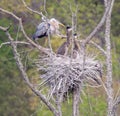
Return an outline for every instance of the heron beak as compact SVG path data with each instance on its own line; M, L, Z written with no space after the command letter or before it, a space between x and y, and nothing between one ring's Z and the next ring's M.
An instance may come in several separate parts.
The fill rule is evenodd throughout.
M65 25L59 22L59 25L63 26L64 28L65 26Z

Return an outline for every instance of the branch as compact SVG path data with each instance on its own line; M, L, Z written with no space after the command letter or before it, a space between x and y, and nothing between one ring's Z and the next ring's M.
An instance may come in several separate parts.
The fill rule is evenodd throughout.
M75 91L74 89L73 96L73 112L72 116L79 116L79 105L80 99L80 95L82 88L83 87L79 85L78 88L77 87Z
M37 14L43 16L41 17L46 17L41 13L43 12L39 12L35 10L34 10L27 6L26 2L23 0L21 0L25 7L30 11Z
M120 97L119 95L113 103L115 104L113 104L113 108L114 116L117 116L117 111L116 113L117 108L120 103Z
M31 45L30 43L21 41L13 41L15 45L16 44L20 44ZM0 47L1 49L3 45L8 45L12 43L9 42L3 42L5 43L1 43ZM0 27L1 30L4 30L4 27L3 29Z
M19 21L20 19L20 18L16 16L16 15L9 11L5 10L1 8L0 7L0 11L2 11L4 13L8 14L12 16Z
M17 16L11 12L8 11L1 8L0 7L0 11L2 11L2 12L12 16L17 20L18 20L21 28L21 30L26 39L34 46L39 50L48 55L50 55L51 54L49 49L43 47L39 45L38 45L30 39L27 35L25 31L22 23L22 19ZM5 31L4 28L3 31ZM2 28L3 28L3 27L2 26Z
M103 15L103 16L98 24L95 28L89 35L85 40L85 44L84 42L85 46L88 42L89 44L89 42L96 33L98 32L105 22L108 15L109 11L111 7L111 2L109 2L108 6L105 11Z
M30 82L28 78L27 74L24 69L24 67L21 61L19 53L18 54L17 49L12 37L11 36L7 30L6 32L6 36L7 34L8 38L10 41L12 48L14 56L15 59L18 67L22 75L22 77L31 90L38 96L41 98L41 99L47 106L54 114L57 114L57 112L53 105L45 98L46 97L42 95ZM0 29L4 31L5 31L6 28L2 27Z
M19 21L21 29L21 30L23 33L23 34L27 40L39 50L48 55L50 55L50 50L39 45L38 45L31 40L27 35L24 29L22 22L22 20Z
M0 26L0 29L4 31L8 30L7 29L7 28Z
M105 34L106 48L107 57L106 58L106 64L107 68L106 81L107 95L107 105L108 103L107 110L107 116L113 116L115 115L113 103L113 94L112 79L112 62L111 47L110 35L111 27L111 18L112 10L114 2L114 0L110 0L111 2L110 8L105 22L106 22L105 27ZM105 6L107 12L107 8L109 7L109 0L108 0L106 1L105 2Z
M115 107L120 104L120 97L119 95L115 101L113 106Z
M90 44L94 45L97 49L98 48L106 57L106 53L104 49L100 46L95 43L96 42L90 41Z

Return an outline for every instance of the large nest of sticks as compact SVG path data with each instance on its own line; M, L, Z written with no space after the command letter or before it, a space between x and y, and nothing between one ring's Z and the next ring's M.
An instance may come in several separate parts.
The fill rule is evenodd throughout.
M66 56L60 56L52 55L49 57L44 57L40 58L38 62L36 64L40 72L42 72L40 76L43 80L41 84L40 83L41 88L44 86L48 85L49 87L49 91L51 95L59 95L63 97L66 93L72 93L78 86L82 86L83 82L87 81L88 82L92 81L93 82L96 84L100 84L99 77L103 76L102 75L102 70L100 62L94 57L92 56L86 56L85 59L84 63L83 61L83 56L81 55L79 55L79 58L75 59L71 59L70 57Z
M42 83L41 83L39 88L45 88L42 86L46 86L46 84L49 88L49 92L53 97L53 95L59 97L59 98L63 98L67 93L72 93L78 88L82 87L83 83L87 81L88 82L92 81L96 83L96 84L100 84L99 77L101 77L102 74L102 70L100 62L93 56L95 55L88 56L90 55L85 54L84 49L85 49L78 41L78 37L76 33L72 34L72 28L68 26L66 28L66 38L65 36L66 41L59 47L55 55L52 50L52 48L51 50L52 52L50 52L49 56L44 56L39 58L38 62L36 62L37 67L40 72L40 78L43 79ZM50 40L49 43L50 49L51 47L51 45ZM84 43L83 41L82 45Z

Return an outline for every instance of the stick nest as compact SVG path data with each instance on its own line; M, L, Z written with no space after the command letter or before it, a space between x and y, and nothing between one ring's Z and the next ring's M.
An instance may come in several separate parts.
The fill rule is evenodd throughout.
M86 56L85 59L84 66L83 64L82 55L79 55L79 58L75 59L71 59L70 57L66 56L67 57L61 56L59 56L51 55L51 57L47 57L47 56L40 58L38 62L36 64L38 68L39 71L42 72L40 76L43 80L43 81L40 85L41 90L43 88L41 87L48 85L49 87L49 91L51 95L56 95L61 96L62 99L66 94L67 93L73 93L73 92L77 87L82 86L83 82L85 81L89 82L90 80L96 83L96 84L100 84L99 79L102 75L102 69L101 65L99 61L95 59L95 57Z

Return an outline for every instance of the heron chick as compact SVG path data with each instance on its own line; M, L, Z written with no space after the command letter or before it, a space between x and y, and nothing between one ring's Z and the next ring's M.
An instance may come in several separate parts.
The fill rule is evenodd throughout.
M66 27L64 25L54 18L49 19L51 20L45 21L44 21L38 25L36 31L33 35L33 39L36 40L37 38L48 37L49 33L51 35L60 35L59 29L60 27L60 25L64 27Z
M78 42L77 41L78 36L77 35L75 32L73 35L73 54L72 55L73 59L74 59L78 58L80 50L80 46Z
M66 29L66 41L58 48L57 53L57 54L66 56L68 53L68 49L70 44L70 40L72 29L70 26L67 26Z

